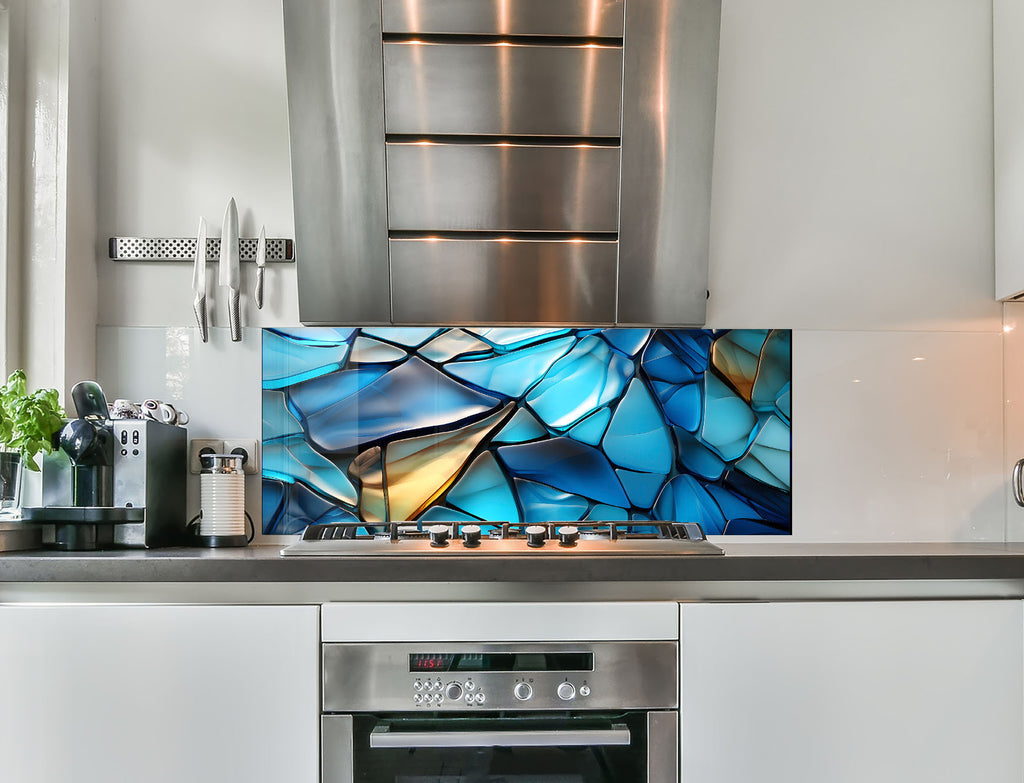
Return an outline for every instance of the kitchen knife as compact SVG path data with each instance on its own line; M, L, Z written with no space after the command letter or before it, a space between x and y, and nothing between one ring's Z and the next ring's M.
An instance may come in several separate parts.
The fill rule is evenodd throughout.
M241 334L239 304L240 290L240 274L239 270L240 256L238 233L238 218L235 200L231 198L228 203L223 223L219 263L219 284L229 289L229 322L232 342L241 341Z
M265 226L261 226L260 232L257 245L255 261L256 265L256 279L254 295L254 299L257 309L262 309L263 304L264 284L265 267L266 259L266 237Z
M207 226L205 218L201 217L198 230L197 243L194 265L192 286L195 293L193 305L201 338L204 343L208 341L208 326L206 300L206 252Z

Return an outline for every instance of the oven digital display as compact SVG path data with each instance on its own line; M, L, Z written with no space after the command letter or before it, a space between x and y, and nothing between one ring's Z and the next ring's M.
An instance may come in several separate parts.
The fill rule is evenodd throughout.
M518 652L516 653L414 653L409 656L410 672L532 672L555 671L575 672L594 671L594 653L574 652Z

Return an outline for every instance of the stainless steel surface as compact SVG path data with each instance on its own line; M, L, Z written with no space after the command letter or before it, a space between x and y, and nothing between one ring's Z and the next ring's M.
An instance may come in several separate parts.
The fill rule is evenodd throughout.
M528 672L535 693L528 704L531 711L557 711L566 709L566 702L557 697L556 688L561 682L586 683L591 689L590 696L578 698L572 709L601 710L636 709L673 709L677 707L677 642L640 642L612 642L481 644L455 644L431 642L419 644L322 644L323 708L325 712L407 712L414 709L415 681L435 678L443 682L473 680L475 691L485 693L487 702L482 706L447 701L431 704L430 711L467 714L487 710L524 710L524 704L514 696L514 685L528 673L523 671L451 672L436 674L409 672L409 656L418 653L493 653L512 652L521 653L594 652L594 671L577 672L551 671Z
M623 324L701 325L705 321L712 165L717 91L717 74L721 0L628 0L625 11L622 150L622 182L619 239L619 301L617 321Z
M619 150L613 147L482 144L388 143L387 148L387 172L390 230L468 231L616 232L618 225Z
M451 559L501 557L571 558L576 557L610 557L721 556L723 550L707 541L697 541L650 539L629 539L612 542L601 540L580 540L572 549L559 546L557 542L549 542L541 547L528 547L523 539L483 539L478 547L470 548L456 541L443 548L432 547L427 539L404 539L394 542L383 538L374 540L360 540L342 539L311 541L300 540L283 548L280 554L287 557L321 557L342 556L365 557L435 557Z
M1014 465L1011 484L1014 499L1018 505L1024 507L1024 486L1022 486L1022 472L1024 472L1024 459L1021 459Z
M240 284L238 226L238 218L235 200L231 197L226 208L223 222L219 263L219 282L222 287L228 288L228 306L231 340L236 342L241 340L241 330L239 306L240 302Z
M108 251L110 260L122 262L143 261L176 262L194 261L197 250L197 238L110 237ZM266 242L266 261L270 263L294 263L293 241L289 239L281 238L268 238ZM258 238L239 238L240 263L255 262L258 245ZM221 238L207 236L205 261L210 262L217 262L220 256Z
M0 552L7 552L37 549L42 548L42 528L38 525L15 521L8 521L0 520Z
M447 33L546 36L622 37L622 0L513 0L383 0L383 32L404 33Z
M398 134L454 134L619 137L622 70L622 49L617 46L589 45L526 45L514 43L440 43L415 41L384 43L385 110L386 132Z
M609 241L392 239L390 244L393 275L393 309L397 322L459 324L489 321L556 324L613 323L615 310L616 244Z
M323 783L354 783L354 771L352 761L354 747L353 734L353 718L349 715L321 715L321 770Z
M369 744L371 748L394 748L515 747L563 747L629 745L631 741L629 729L625 725L617 724L608 729L570 729L547 731L448 731L441 730L424 732L394 731L385 723L374 728L370 733Z
M256 279L254 293L254 302L258 310L263 308L264 286L266 255L266 238L265 227L261 226L260 232L257 243L257 247L255 260L256 268Z
M647 734L649 750L647 760L647 783L679 783L679 758L678 754L679 732L679 713L674 711L648 712Z
M200 217L196 243L196 250L194 259L192 287L194 292L193 308L202 342L208 342L208 318L206 301L207 297L206 265L207 239L207 225L204 217Z
M243 459L241 455L233 454L201 454L200 459L201 467L200 474L224 474L239 475L243 474Z
M288 102L295 225L300 262L297 269L300 316L304 323L388 323L391 319L385 180L383 78L380 8L378 3L347 0L283 0Z

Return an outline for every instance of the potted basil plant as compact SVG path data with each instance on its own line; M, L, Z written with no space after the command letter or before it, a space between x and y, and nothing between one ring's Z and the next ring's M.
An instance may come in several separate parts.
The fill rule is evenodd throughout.
M35 458L41 453L48 454L54 450L54 435L60 431L64 423L64 411L59 402L56 389L40 389L30 393L27 389L27 379L23 370L17 369L0 388L0 514L18 515L20 508L20 492L22 471L26 468L37 473L40 469Z

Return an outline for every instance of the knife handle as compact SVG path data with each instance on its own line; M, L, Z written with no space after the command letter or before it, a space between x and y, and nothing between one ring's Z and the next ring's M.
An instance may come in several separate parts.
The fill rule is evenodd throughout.
M240 305L240 292L236 289L230 290L229 311L229 323L232 342L241 342Z
M206 298L197 294L193 302L194 310L202 342L208 342L208 327L206 307Z
M265 271L263 266L257 266L256 271L256 278L254 296L254 301L257 309L262 309L263 304L264 284L264 275Z

